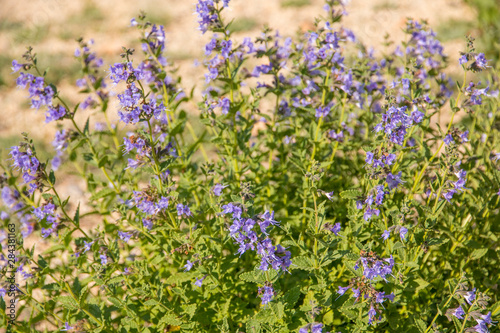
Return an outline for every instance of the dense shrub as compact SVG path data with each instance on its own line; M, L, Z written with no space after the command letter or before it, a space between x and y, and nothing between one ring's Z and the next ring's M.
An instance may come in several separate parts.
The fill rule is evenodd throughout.
M76 83L82 95L81 103L73 105L45 78L32 50L13 63L18 85L28 91L32 107L46 111L46 121L58 123L52 160L38 159L37 144L25 133L20 145L10 148L10 159L2 161L4 173L0 181L3 203L2 277L8 278L16 270L17 285L2 287L0 306L8 312L11 296L18 298L15 326L2 310L2 324L18 332L65 330L75 332L329 332L488 332L500 310L498 286L499 272L500 124L498 120L498 80L484 55L476 51L470 38L458 65L464 78L455 84L445 72L447 61L440 42L425 22L407 20L406 41L377 53L364 47L350 30L339 25L344 5L328 0L324 16L316 21L315 29L296 38L284 37L267 28L257 39L235 39L223 14L230 1L199 0L195 7L202 33L215 33L205 48L205 88L201 96L183 89L172 65L165 56L165 32L162 26L148 22L142 15L131 22L141 33L142 61L133 49L124 49L121 61L108 67L91 49L91 43L80 40L75 56L82 65L82 76ZM86 183L86 201L61 196L60 181L68 174L80 176ZM23 246L23 239L35 235L53 244L42 252ZM489 75L488 83L474 82L477 73ZM89 116L85 124L74 120L77 113Z

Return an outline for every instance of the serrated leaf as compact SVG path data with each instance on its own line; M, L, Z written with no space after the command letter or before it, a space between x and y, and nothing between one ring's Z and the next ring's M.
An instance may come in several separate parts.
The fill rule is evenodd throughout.
M121 308L123 306L121 301L114 297L108 297L108 300L114 305L118 308Z
M313 260L308 257L304 256L299 256L292 259L292 266L291 264L290 268L294 269L313 270L314 268Z
M160 319L159 323L164 323L168 325L171 325L178 326L182 324L182 321L177 318L174 314L166 314Z
M424 321L418 318L416 317L418 316L413 316L415 324L418 329L420 333L425 333L427 328L427 326Z
M124 279L124 277L122 276L118 276L111 278L108 282L109 285L114 284L122 282Z
M340 192L340 196L345 199L355 199L363 194L363 192L359 189L350 189L348 190L347 190Z
M299 298L301 293L300 291L300 287L298 286L296 286L286 292L283 298L284 301L287 306L288 307L293 308L294 304L295 305Z
M247 321L246 326L246 332L249 333L260 333L261 331L261 325L259 321L254 319L251 319Z
M142 304L145 306L151 307L159 304L157 300L153 299L150 299L146 301Z
M40 255L38 255L38 264L42 269L48 267L48 264L46 260Z
M73 219L75 222L77 226L79 226L80 212L80 202L79 202Z
M90 198L91 201L97 200L105 197L115 193L116 192L112 189L108 188L105 188L92 195Z
M55 245L44 251L42 254L49 254L56 251L60 250L64 250L65 248L65 246L61 244L57 244L59 245Z
M183 306L184 313L188 314L189 318L191 319L194 315L196 311L197 307L197 304L191 304Z
M488 249L487 248L484 248L480 249L475 249L471 254L471 260L474 260L479 259L485 255L488 251Z
M57 302L62 304L65 308L71 310L75 310L79 309L79 304L70 296L58 296L56 299Z
M270 308L272 311L277 320L281 320L283 318L284 314L284 305L280 302L274 302L270 304Z
M49 283L51 284L44 285L42 288L42 289L47 290L61 290L61 288L59 284L55 283Z
M427 243L428 246L432 246L444 244L448 242L450 240L447 238L432 238L428 240Z

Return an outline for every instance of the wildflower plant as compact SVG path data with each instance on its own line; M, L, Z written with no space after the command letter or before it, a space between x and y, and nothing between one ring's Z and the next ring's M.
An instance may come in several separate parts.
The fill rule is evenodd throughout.
M45 76L32 49L12 64L19 88L27 90L32 108L45 111L47 123L57 123L51 160L42 160L37 153L37 144L25 133L20 144L12 147L1 164L2 223L6 230L15 225L18 248L13 249L5 230L1 234L0 272L6 279L15 270L18 305L15 325L5 314L10 298L4 286L0 289L0 321L19 332L46 331L93 332L394 332L487 332L494 327L500 310L498 295L500 180L500 141L498 113L498 78L492 64L476 50L470 37L457 65L449 62L436 35L425 22L406 21L406 41L377 51L366 48L340 20L346 9L343 1L326 0L324 15L317 19L313 29L295 37L286 37L267 27L257 39L234 37L224 13L231 1L199 0L194 7L201 32L209 36L201 76L206 85L200 95L184 86L166 55L165 28L142 15L130 21L141 37L139 51L125 46L120 61L107 65L92 49L92 42L80 39L74 55L83 68L76 83L82 102L73 105ZM85 201L62 196L60 180L69 172L84 179ZM40 252L39 245L23 246L27 239L43 239L51 245ZM447 67L462 69L463 79L455 85ZM485 85L477 81L477 73L488 79ZM79 124L77 113L88 119Z

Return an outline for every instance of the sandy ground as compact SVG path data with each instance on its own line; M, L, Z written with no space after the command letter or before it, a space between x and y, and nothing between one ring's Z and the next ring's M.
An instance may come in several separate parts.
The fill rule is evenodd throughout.
M14 87L15 75L9 75L10 60L15 58L19 60L27 45L32 45L40 57L41 66L57 67L61 63L70 68L77 64L72 55L76 46L75 39L81 36L95 39L95 50L109 63L120 61L122 46L137 47L138 31L128 27L131 18L136 17L140 10L146 11L158 23L166 25L168 44L168 54L180 68L180 73L184 78L183 85L189 89L194 85L202 87L200 68L193 67L193 60L203 58L203 48L210 34L202 35L197 29L196 17L193 13L195 0L146 0L140 1L124 0L88 1L62 0L32 0L28 2L15 0L1 0L0 20L4 22L0 31L0 52L3 56L2 69L5 84L0 86L0 138L14 137L27 130L48 141L53 138L55 124L44 125L44 112L32 112L25 101L26 92ZM402 28L407 17L427 20L433 28L454 20L473 20L475 14L459 0L354 0L347 6L349 15L344 18L344 25L353 30L362 41L379 49L386 33L390 33L392 40L398 41L403 38ZM281 0L231 0L230 9L226 14L228 18L245 18L250 23L247 31L239 32L236 36L257 36L265 24L279 30L282 35L293 35L300 29L305 30L313 25L314 17L323 14L322 0L311 0L309 5L301 7L282 7ZM457 58L463 42L455 40L445 43L445 50L452 60ZM58 86L68 98L75 98L73 76L71 81L63 78Z

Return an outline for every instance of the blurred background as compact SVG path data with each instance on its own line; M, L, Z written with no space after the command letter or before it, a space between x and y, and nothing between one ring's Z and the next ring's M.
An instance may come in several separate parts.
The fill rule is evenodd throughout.
M32 0L28 1L10 0L0 0L2 10L0 15L0 141L1 156L5 158L6 148L19 142L23 131L29 132L31 137L45 142L45 147L38 148L51 154L52 148L50 144L56 129L56 123L45 124L44 111L35 111L29 108L26 91L18 89L15 84L16 74L12 74L11 63L13 59L20 60L28 45L38 54L40 68L49 68L47 80L56 84L64 97L73 102L79 102L75 82L79 75L79 64L73 55L77 45L76 38L94 39L93 48L105 61L104 71L112 63L121 61L120 54L123 46L141 49L138 43L139 31L130 27L130 19L137 16L142 9L151 22L164 25L167 33L167 56L179 69L179 73L183 78L183 86L188 92L194 85L200 90L203 86L203 69L194 65L203 59L204 46L210 37L208 33L203 36L197 28L197 17L193 14L196 0L119 0ZM401 31L407 18L426 19L444 44L445 52L453 64L457 64L459 52L465 48L465 35L469 34L477 38L477 50L487 53L487 59L498 59L500 50L500 0L352 0L347 7L348 15L343 18L343 25L353 30L359 39L369 46L375 46L376 56L385 51L382 45L388 33L392 41L398 42L404 37ZM238 19L232 28L238 37L256 37L265 25L278 30L283 35L292 35L312 29L315 17L323 14L323 0L231 0L229 11L224 11L227 19Z

